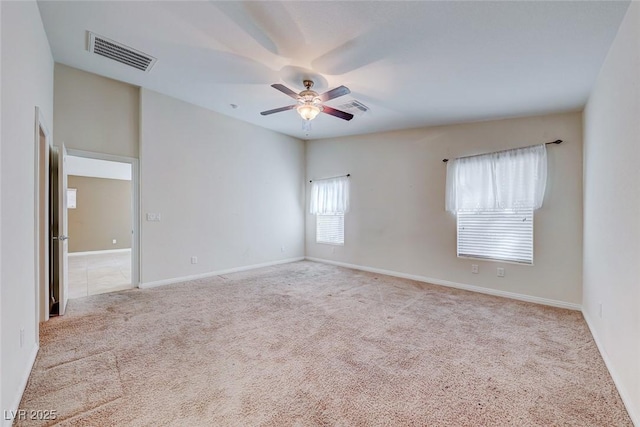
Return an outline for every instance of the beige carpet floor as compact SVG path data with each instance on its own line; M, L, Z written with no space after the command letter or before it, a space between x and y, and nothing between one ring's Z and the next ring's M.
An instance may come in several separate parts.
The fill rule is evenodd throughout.
M311 262L300 262L147 290L131 290L70 301L67 315L41 325L41 348L20 407L27 410L56 410L60 425L105 426L562 426L632 426L629 418L580 313L478 294ZM17 426L48 424L21 420Z

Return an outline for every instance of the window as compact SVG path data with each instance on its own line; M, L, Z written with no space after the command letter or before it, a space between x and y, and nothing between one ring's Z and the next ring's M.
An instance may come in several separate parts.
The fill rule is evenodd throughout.
M506 209L504 210L492 210L473 212L458 212L457 217L457 256L462 257L467 257L498 260L529 264L533 264L533 209L515 210Z
M541 145L469 157L458 158L447 164L446 210L457 216L457 257L469 257L529 264L533 264L533 212L542 206L546 185L547 170L546 147Z
M344 214L349 211L349 175L340 177L318 180L313 181L310 199L310 213L316 216L316 242L337 245L344 245Z
M344 213L337 213L335 214L320 214L316 215L317 220L316 237L316 243L322 243L338 245L344 245Z

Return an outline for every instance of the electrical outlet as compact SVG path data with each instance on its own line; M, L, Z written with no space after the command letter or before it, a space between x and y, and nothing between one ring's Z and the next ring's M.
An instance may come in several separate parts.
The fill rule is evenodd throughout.
M335 248L333 247L332 246L330 250L331 254L334 254L335 252Z
M196 256L192 256L191 259L191 264L197 264L198 262L198 258Z
M504 277L505 275L505 269L503 268L497 268L497 276L500 277Z
M117 244L117 239L112 239L112 244L115 244L113 245Z
M151 221L158 222L161 220L161 214L159 213L146 213L147 221Z
M20 348L22 348L24 344L24 328L21 328L20 331Z
M474 274L478 274L479 272L479 266L476 264L472 264L471 268L471 272Z
M285 252L285 246L281 246L281 252Z

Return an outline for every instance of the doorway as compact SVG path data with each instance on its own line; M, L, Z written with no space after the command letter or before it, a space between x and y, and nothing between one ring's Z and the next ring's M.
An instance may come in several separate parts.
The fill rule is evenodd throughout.
M69 299L135 288L137 284L137 224L135 224L137 199L136 183L137 164L135 159L119 158L112 156L69 150L66 166L68 175L67 202L69 241L68 263L69 271Z

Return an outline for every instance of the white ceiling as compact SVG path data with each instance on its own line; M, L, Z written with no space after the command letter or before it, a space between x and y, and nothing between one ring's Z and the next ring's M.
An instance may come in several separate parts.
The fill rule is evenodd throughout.
M582 108L630 2L526 1L401 2L359 1L223 2L201 1L157 2L39 1L39 6L55 61L118 80L145 87L260 126L304 139L313 139L415 127L576 110ZM293 100L269 85L280 82L297 91L302 90L302 76L314 77L318 93L345 84L353 93L326 103L335 108L353 98L370 107L370 111L348 122L323 114L313 121L309 134L302 129L302 120L294 110L263 117L259 112L291 104ZM148 74L87 52L87 31L91 31L156 57L158 61Z

